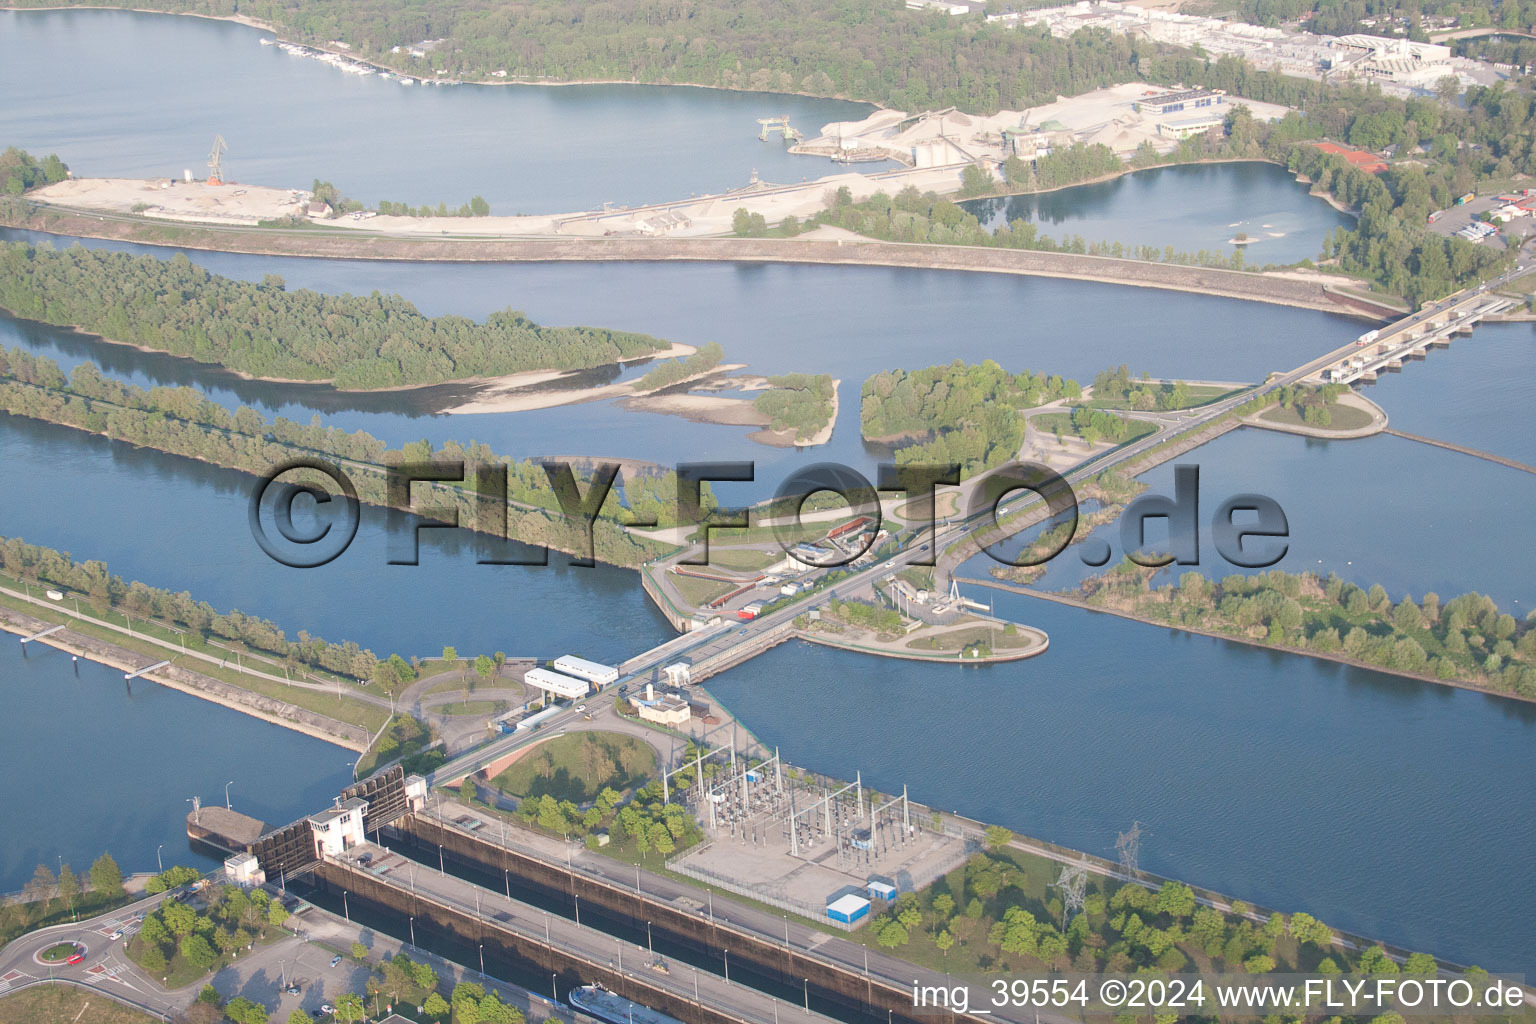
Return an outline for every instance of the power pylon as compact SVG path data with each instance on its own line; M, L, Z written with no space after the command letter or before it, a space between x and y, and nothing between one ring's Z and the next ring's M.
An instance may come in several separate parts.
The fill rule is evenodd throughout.
M227 144L220 133L215 139L209 157L210 176L207 183L214 186L223 184L222 163L222 156L227 150Z
M1141 835L1141 822L1135 821L1128 832L1118 834L1115 846L1123 874L1129 880L1139 880L1139 846Z

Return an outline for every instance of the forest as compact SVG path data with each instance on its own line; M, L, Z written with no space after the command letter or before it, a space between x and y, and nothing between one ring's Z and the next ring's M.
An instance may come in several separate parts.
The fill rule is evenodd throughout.
M360 390L433 384L535 370L589 368L647 355L666 346L649 335L585 327L542 327L512 309L491 314L483 324L458 316L427 317L398 295L329 295L306 289L290 291L276 274L254 283L213 275L179 253L169 260L76 245L60 250L48 243L0 245L0 305L20 317L86 330L117 342L139 345L262 378L330 382L341 388Z
M949 364L915 371L895 370L875 374L866 380L861 391L861 428L865 440L886 441L917 440L896 452L896 462L958 463L969 470L994 467L1016 457L1024 436L1024 424L1019 412L1060 398L1077 398L1082 392L1076 381L1027 371L1013 375L991 360L969 365L958 359Z
M352 433L317 422L305 426L280 417L272 421L244 405L232 413L191 387L143 389L103 375L94 364L82 363L67 377L54 361L17 348L0 351L0 411L91 431L115 439L263 476L297 455L319 454L343 461L358 492L361 502L388 506L385 466L396 462L420 462L435 458L507 466L507 536L521 543L581 554L587 549L583 525L565 519L546 473L538 463L501 457L479 442L447 442L438 449L425 439L391 451L384 442L362 431ZM623 528L621 501L634 513L651 512L666 526L676 511L676 474L640 477L613 489L592 529L593 555L598 561L632 567L667 549L656 542L640 539ZM419 500L418 508L438 503L457 511L461 524L474 524L483 512L479 498L466 486L418 484L416 489L433 500ZM705 510L714 508L715 497L707 484L700 491Z
M221 15L240 14L272 23L282 37L321 45L337 39L350 43L352 54L419 76L476 79L504 70L508 80L605 81L690 84L745 90L847 97L912 110L954 105L974 111L1021 107L1131 79L1149 44L1097 32L1062 41L1040 31L985 24L979 13L963 17L909 10L890 0L740 0L731 4L655 3L645 0L612 0L596 5L579 0L440 0L429 5L397 0L156 0L155 9ZM389 53L394 45L424 48L422 60ZM22 0L20 6L48 6L58 0Z
M769 388L754 399L755 409L771 418L770 429L779 432L794 430L797 440L808 440L824 428L833 415L834 383L829 374L794 373L766 378Z

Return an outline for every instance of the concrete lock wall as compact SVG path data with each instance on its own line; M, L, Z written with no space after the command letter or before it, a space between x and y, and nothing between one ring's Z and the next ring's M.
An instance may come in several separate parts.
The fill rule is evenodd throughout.
M655 935L718 959L724 949L729 949L733 978L741 970L796 989L806 982L814 1002L829 1002L872 1017L919 1024L933 1024L932 1016L915 1014L910 990L885 984L769 939L706 919L698 912L556 865L445 826L432 819L413 815L396 824L404 837L435 853L440 844L444 853L493 875L506 872L523 885L567 899L578 895L584 920L593 915L642 931L648 920Z
M607 965L596 963L528 938L466 912L438 903L425 895L414 894L346 864L326 860L315 868L314 878L325 890L344 890L353 898L415 919L417 929L435 929L470 944L483 944L490 955L548 973L560 974L563 992L577 984L601 984L604 988L669 1015L686 1024L739 1024L737 1018L645 983L643 978L620 975Z

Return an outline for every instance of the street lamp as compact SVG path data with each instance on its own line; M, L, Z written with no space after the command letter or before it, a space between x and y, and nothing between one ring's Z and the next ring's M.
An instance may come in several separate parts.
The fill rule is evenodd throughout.
M229 787L233 784L233 780L231 780L225 784L226 803L226 810L232 810L229 793Z
M163 844L159 844L157 847L157 867L160 873L163 873L163 862L161 859L161 851L163 848Z
M647 920L647 931L648 953L652 956L654 956L654 950L652 942L652 937L651 922Z

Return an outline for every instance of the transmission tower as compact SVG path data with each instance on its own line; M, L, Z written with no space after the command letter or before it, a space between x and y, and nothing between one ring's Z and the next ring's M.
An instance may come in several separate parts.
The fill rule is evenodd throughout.
M1135 821L1129 831L1118 834L1115 845L1122 872L1128 880L1137 880L1139 876L1139 847L1141 836L1141 822Z
M1074 914L1081 911L1084 905L1088 878L1087 863L1079 862L1072 864L1064 864L1054 886L1061 891L1063 902L1062 926L1064 931Z
M209 157L210 176L208 181L210 185L222 185L222 156L227 150L227 144L220 133L215 139Z

